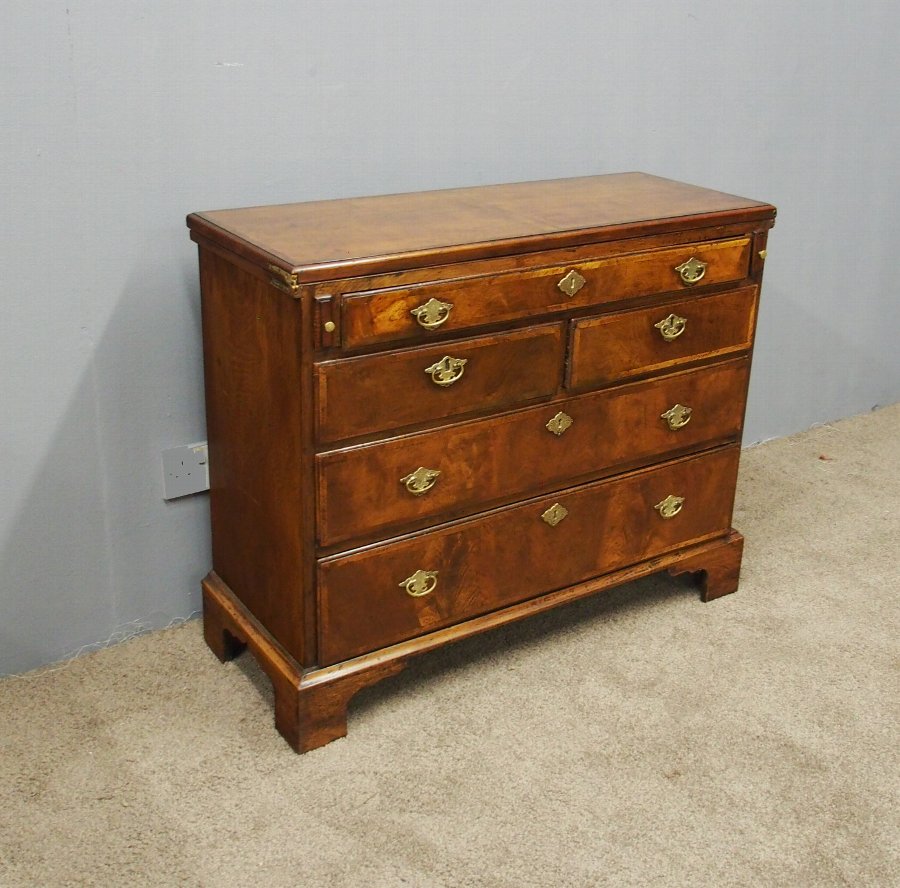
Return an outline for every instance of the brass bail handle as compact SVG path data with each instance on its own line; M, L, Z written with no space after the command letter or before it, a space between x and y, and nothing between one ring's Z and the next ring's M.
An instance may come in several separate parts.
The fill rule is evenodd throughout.
M671 519L678 515L682 509L685 501L684 497L669 494L665 499L658 503L653 507L663 519Z
M454 304L441 301L431 297L427 302L411 310L411 313L422 328L429 330L437 329L447 321Z
M693 413L692 408L686 406L679 403L677 403L661 415L662 419L666 420L669 428L674 431L682 428L690 422Z
M689 286L697 285L705 276L708 264L694 257L691 257L680 265L675 268L683 283Z
M413 472L400 479L400 481L410 493L416 496L421 496L433 488L441 471L420 466Z
M411 597L422 597L431 593L436 588L438 575L438 571L427 571L420 569L400 583L399 586L405 590Z
M452 385L460 379L463 375L465 366L468 359L462 358L456 358L449 356L444 356L441 360L430 366L425 369L425 373L429 374L432 380L436 385L444 387Z
M665 341L673 341L682 335L686 329L687 319L671 312L667 317L654 324L654 327L659 330L660 334Z

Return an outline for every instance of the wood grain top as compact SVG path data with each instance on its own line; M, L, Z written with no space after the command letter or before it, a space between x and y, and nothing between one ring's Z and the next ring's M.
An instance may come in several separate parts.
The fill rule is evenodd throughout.
M710 225L771 219L776 211L771 205L638 172L617 174L226 210L190 214L187 221L195 238L205 239L257 262L271 262L297 272L300 280L312 281L469 259L474 259Z

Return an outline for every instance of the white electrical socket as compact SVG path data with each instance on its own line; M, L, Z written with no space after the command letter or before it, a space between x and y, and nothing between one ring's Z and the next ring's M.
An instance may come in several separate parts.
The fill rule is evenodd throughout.
M167 449L162 452L164 499L169 500L209 489L208 450L206 441Z

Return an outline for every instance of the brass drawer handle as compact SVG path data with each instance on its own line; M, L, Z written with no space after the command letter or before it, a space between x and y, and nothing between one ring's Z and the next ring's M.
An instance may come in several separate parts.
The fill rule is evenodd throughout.
M678 338L686 330L687 319L671 312L666 318L654 324L654 327L659 330L663 339L667 341L672 341Z
M546 423L546 428L552 433L557 436L561 436L565 431L573 425L574 420L567 414L563 412L559 412Z
M420 326L428 330L432 330L436 329L446 322L454 305L440 301L434 298L430 298L427 302L416 308L412 309L410 313L415 317Z
M653 508L659 512L660 516L664 519L670 519L675 517L682 509L685 501L684 497L672 495L668 495L665 499L655 505Z
M557 284L558 288L566 295L571 298L585 285L586 280L580 273L573 269L567 272L564 276Z
M400 479L401 482L409 492L416 496L420 496L432 489L435 484L438 477L441 473L439 470L430 469L423 467L419 467L415 471Z
M689 423L692 415L692 408L677 403L661 415L661 418L665 420L672 431L677 430L682 428Z
M683 283L689 286L693 286L701 281L705 275L708 264L694 257L692 257L674 269L679 275Z
M449 356L445 356L439 361L425 369L425 373L429 374L433 382L437 385L444 387L452 385L460 379L463 375L465 365L468 359L454 358Z
M568 510L559 503L556 503L540 515L542 520L550 526L555 528L568 514Z
M426 571L420 569L399 584L411 597L420 597L430 594L436 587L437 583L438 571Z

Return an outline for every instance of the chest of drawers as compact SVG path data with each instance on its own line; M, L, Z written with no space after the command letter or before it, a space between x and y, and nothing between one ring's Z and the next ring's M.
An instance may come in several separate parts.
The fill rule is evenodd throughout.
M654 572L694 573L707 600L736 590L743 544L731 521L754 329L767 240L776 210L770 205L639 173L198 213L187 218L199 249L209 450L213 569L203 583L205 640L223 662L248 646L274 684L276 726L296 750L305 751L345 735L347 704L357 690L403 668L414 655Z

